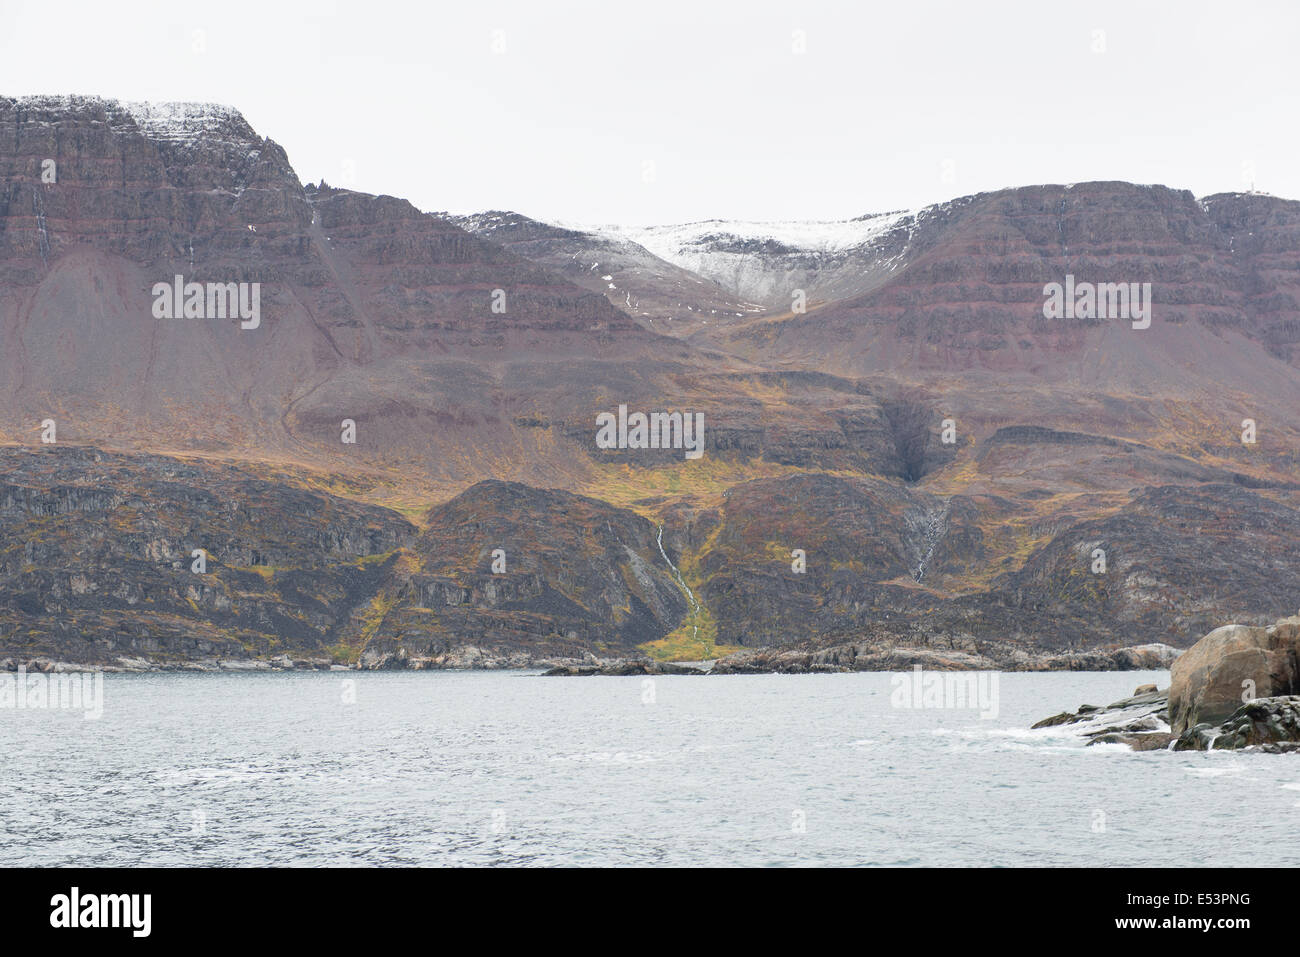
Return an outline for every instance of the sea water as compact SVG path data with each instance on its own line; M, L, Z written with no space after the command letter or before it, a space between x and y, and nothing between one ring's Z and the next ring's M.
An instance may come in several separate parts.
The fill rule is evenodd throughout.
M338 672L105 675L101 717L92 721L72 709L0 710L0 865L678 865L1265 865L1300 865L1300 755L1134 752L1117 745L1089 746L1067 727L1030 731L1032 722L1083 703L1106 705L1147 682L1168 685L1168 672L1001 674L995 717L972 707L898 707L898 679L886 674L548 678L521 672Z

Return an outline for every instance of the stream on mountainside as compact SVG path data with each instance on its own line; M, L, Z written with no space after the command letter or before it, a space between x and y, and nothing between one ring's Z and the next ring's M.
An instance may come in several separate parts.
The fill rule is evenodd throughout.
M692 639L698 639L698 622L700 606L691 589L685 582L678 569L668 557L662 543L663 527L661 523L658 527L657 544L662 557L673 573L679 585L687 595L692 607L693 628Z

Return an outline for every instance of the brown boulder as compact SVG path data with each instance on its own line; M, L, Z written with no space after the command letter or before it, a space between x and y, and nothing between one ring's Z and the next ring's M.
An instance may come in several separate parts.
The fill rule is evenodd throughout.
M1169 695L1169 715L1172 734L1179 735L1199 723L1219 723L1229 717L1245 703L1256 698L1293 694L1300 691L1300 667L1297 663L1297 654L1300 650L1300 616L1282 620L1267 628L1241 625L1227 625L1211 631L1173 663Z
M1169 668L1181 652L1172 646L1157 642L1122 648L1114 652L1112 656L1116 666L1121 669L1146 670Z

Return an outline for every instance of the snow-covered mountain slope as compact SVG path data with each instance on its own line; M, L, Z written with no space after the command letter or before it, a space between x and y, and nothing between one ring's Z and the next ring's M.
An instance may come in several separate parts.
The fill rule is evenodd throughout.
M665 260L640 244L616 232L543 223L513 212L492 211L465 216L441 215L458 226L560 274L573 283L606 296L610 302L633 317L645 327L664 334L685 335L712 324L765 313L764 305L736 296L712 279Z
M151 140L192 145L202 136L236 127L245 131L252 132L241 113L232 107L221 104L197 102L123 102L119 105L132 117L143 134Z
M713 220L685 224L638 228L604 227L591 231L627 238L661 258L716 283L739 298L761 303L770 310L789 309L796 289L802 289L810 302L847 298L870 290L886 279L897 264L916 216L913 212L894 212L841 221L752 222Z
M759 316L778 316L791 311L799 290L806 309L871 293L895 277L933 240L954 213L970 205L971 196L913 211L898 211L843 220L770 222L710 220L684 224L638 227L536 221L518 213L493 211L465 216L441 215L465 229L508 248L516 254L563 273L571 281L602 294L645 326L679 335L730 325Z
M137 131L153 143L189 147L201 140L244 146L256 146L262 141L238 109L227 105L208 102L133 102L73 94L58 95L22 96L11 101L17 114L34 117L60 113L68 115L94 115L115 132Z

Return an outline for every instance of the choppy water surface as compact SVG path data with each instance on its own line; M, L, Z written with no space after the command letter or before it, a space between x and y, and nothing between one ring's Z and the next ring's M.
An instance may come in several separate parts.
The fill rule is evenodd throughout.
M1107 704L1149 680L1167 686L1168 672L1000 675L998 717L984 720L972 710L908 710L891 707L891 676L884 674L634 678L544 678L522 673L336 673L232 675L106 675L103 719L88 722L75 712L0 710L0 863L7 865L391 865L448 864L604 865L695 864L792 865L1294 865L1300 862L1300 755L1134 753L1117 746L1086 747L1066 729L1025 730L1034 720L1084 703ZM345 681L354 682L355 703L345 703Z

